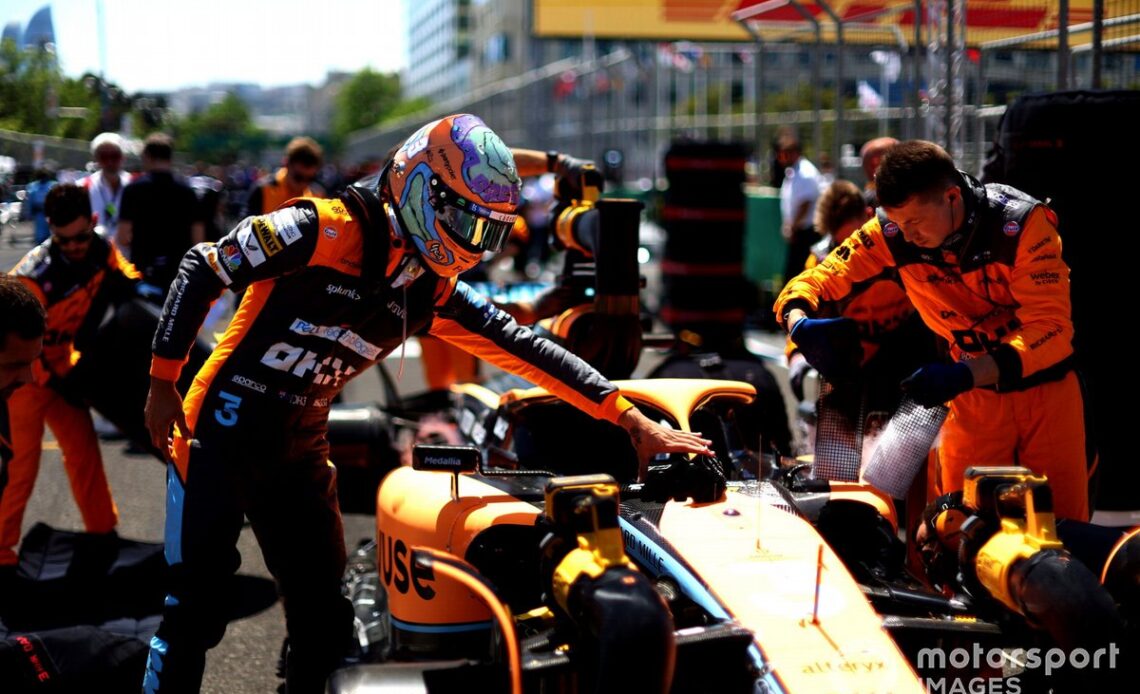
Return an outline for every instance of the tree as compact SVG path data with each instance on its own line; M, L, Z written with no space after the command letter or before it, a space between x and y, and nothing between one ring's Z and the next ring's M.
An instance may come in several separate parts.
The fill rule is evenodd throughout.
M244 153L257 153L265 146L267 139L265 133L254 126L248 107L239 97L231 93L220 102L212 105L203 111L191 114L184 119L175 123L172 129L178 142L188 150L194 159L227 164L235 161Z
M378 73L367 67L353 76L342 88L336 98L336 109L332 129L334 138L338 143L343 141L349 133L375 125L384 120L401 101L401 87L398 73Z
M54 54L50 49L42 48L19 49L15 41L9 39L0 43L0 128L24 132L69 137L88 138L98 132L99 98L82 81L64 77ZM66 113L69 117L61 118Z

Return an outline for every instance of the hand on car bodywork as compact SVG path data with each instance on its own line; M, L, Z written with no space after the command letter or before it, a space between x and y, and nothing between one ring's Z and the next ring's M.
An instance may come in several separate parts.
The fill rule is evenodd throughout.
M183 411L183 402L174 382L152 377L144 411L145 421L153 445L161 451L168 451L172 423L176 424L183 436L188 437L192 435Z
M711 441L696 433L672 429L654 422L634 407L627 410L619 417L618 422L629 433L638 457L638 481L644 481L647 475L649 462L652 457L661 453L692 453L713 456Z

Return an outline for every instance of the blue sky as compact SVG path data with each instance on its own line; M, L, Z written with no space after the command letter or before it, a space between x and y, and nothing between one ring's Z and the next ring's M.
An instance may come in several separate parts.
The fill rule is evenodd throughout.
M62 69L69 77L101 69L97 8L101 3L105 33L106 77L128 91L164 91L216 82L244 82L272 86L303 83L320 84L329 70L357 71L366 67L383 72L399 71L407 65L405 0L101 0L4 0L0 5L0 26L16 20L24 27L38 9L50 3Z

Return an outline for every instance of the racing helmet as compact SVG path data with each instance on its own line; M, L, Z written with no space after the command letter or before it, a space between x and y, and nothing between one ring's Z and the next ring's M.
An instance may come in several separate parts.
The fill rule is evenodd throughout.
M395 153L387 172L390 201L402 230L410 239L429 268L442 277L454 276L476 265L485 252L499 253L510 235L520 198L521 183L511 151L480 118L469 114L456 114L428 123L407 139Z

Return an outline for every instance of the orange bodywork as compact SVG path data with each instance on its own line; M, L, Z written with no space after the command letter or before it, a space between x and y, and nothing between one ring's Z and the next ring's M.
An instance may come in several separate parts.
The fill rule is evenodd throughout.
M419 545L437 548L463 558L470 543L479 532L496 525L533 525L541 510L475 478L461 476L459 480L459 501L451 499L451 476L443 473L421 472L401 466L386 477L378 493L376 514L379 562L382 576L386 584L392 616L401 621L423 625L446 625L488 621L492 616L484 601L475 595L466 587L449 579L431 577L409 563L410 549Z
M726 500L712 504L669 503L658 526L662 534L693 567L704 582L735 619L755 634L755 641L786 691L826 693L871 692L920 692L925 691L913 669L882 626L882 622L840 559L806 521L752 497L729 491ZM819 607L815 610L817 571L822 547L822 570L819 574Z

